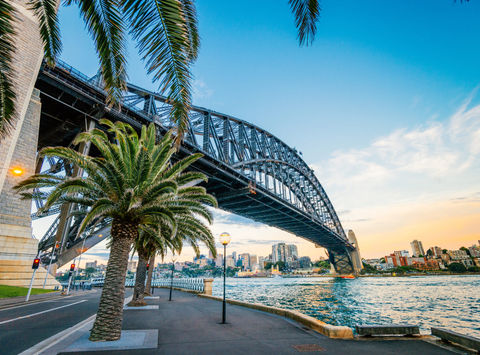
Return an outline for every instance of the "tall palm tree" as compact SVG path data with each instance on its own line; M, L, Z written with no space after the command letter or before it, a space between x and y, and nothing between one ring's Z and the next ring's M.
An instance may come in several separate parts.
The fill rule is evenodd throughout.
M100 63L100 67L108 97L107 101L112 104L118 102L125 87L126 73L126 55L125 36L127 31L137 43L137 47L146 67L148 73L153 75L153 80L160 83L160 91L166 94L171 104L171 118L177 125L176 145L179 145L188 126L188 114L191 103L191 65L197 57L200 42L198 33L196 8L193 0L65 0L63 6L77 6L89 33L94 41ZM15 37L22 34L14 34L15 11L8 1L0 0L0 140L7 135L13 124L15 93L12 87L12 59ZM30 8L39 20L41 38L43 42L45 58L52 65L62 50L59 23L56 12L58 0L29 0ZM316 24L319 17L319 0L289 0L298 30L298 37L301 45L311 43L316 31Z
M107 132L97 129L81 133L75 138L75 144L90 142L95 146L99 153L98 157L87 156L67 147L45 147L40 154L64 159L84 170L87 177L64 177L51 174L37 174L28 178L15 187L26 198L30 198L34 195L33 188L51 188L46 192L42 193L46 199L43 211L47 210L56 205L66 203L75 203L89 208L78 230L78 234L82 233L92 220L102 218L111 218L111 247L104 284L96 319L89 338L94 341L116 340L120 338L122 321L125 280L129 252L132 244L139 236L139 226L155 226L161 223L167 224L174 228L176 224L175 215L176 204L172 204L173 198L177 193L178 186L173 177L182 174L176 179L184 185L199 179L199 173L182 173L189 165L201 157L201 154L194 154L172 165L170 160L174 152L172 134L167 134L157 144L155 126L151 123L148 128L143 125L140 137L131 126L120 122L114 123L104 119L99 122L107 127Z

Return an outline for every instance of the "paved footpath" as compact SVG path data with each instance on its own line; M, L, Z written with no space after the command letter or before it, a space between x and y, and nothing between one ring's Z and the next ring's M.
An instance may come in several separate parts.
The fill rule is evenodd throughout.
M174 291L172 303L168 301L168 290L156 289L155 294L159 299L146 301L151 305L158 305L159 309L139 310L124 310L123 330L142 330L151 329L158 330L158 343L156 349L102 351L88 352L88 354L243 354L295 354L302 352L329 354L436 354L452 354L452 352L421 340L336 340L326 337L282 317L242 307L227 304L227 324L219 324L221 320L221 302L203 298L184 292ZM73 342L66 339L62 345L64 349ZM70 351L63 354L75 354ZM64 350L56 348L60 352Z
M100 290L72 292L70 296L56 297L41 301L26 304L22 301L21 303L5 308L0 309L0 354L4 355L17 354L54 335L66 329L75 325L93 314L97 311L100 293L101 289Z

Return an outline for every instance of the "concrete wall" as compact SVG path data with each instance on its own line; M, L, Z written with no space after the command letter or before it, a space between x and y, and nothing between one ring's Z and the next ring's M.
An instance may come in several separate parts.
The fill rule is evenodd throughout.
M32 262L37 252L37 241L32 239L31 218L31 201L22 201L12 189L20 180L34 173L35 167L41 106L38 92L34 87L43 56L42 42L39 35L38 23L32 12L27 7L26 1L20 0L13 0L12 3L16 10L17 20L15 24L17 35L15 39L16 51L14 55L14 89L17 95L15 121L15 127L11 134L0 142L0 284L27 286L32 272L31 267ZM20 177L15 177L11 172L12 167L20 167L25 173ZM40 275L45 271L39 269L36 286L40 285ZM49 281L50 287L57 283L50 276Z

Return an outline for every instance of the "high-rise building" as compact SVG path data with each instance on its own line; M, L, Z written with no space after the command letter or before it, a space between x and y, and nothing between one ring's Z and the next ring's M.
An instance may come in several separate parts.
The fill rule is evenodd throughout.
M431 251L432 256L437 257L441 257L441 256L443 252L442 253L442 248L441 248L437 246L433 247L432 246L429 250Z
M259 256L258 259L259 269L262 270L264 269L265 265L265 257Z
M231 268L235 267L235 262L233 258L233 256L229 255L228 257L227 255L226 261L226 265L227 267L231 267Z
M258 259L256 255L250 255L250 265L253 270L253 267L258 264Z
M298 260L298 251L297 246L293 244L277 243L272 246L272 255L271 257L272 263L276 263L280 261L288 264Z
M217 256L215 260L215 266L218 267L223 267L223 254L217 253Z
M276 263L280 261L286 262L285 261L285 251L286 247L285 243L277 243L272 246L272 263Z
M232 253L232 257L235 263L237 262L237 252L235 251L233 252Z
M415 256L417 257L421 255L424 256L425 254L423 247L422 242L418 240L413 240L410 244L412 249L412 253L415 258Z
M239 260L241 260L242 265L242 269L244 270L251 269L250 260L250 254L248 253L241 253L243 254L239 254Z

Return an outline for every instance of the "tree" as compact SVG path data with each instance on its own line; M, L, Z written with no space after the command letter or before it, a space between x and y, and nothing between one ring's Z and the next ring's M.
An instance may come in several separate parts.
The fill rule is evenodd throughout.
M140 137L131 126L120 122L114 123L104 119L99 122L106 126L107 132L97 129L81 133L74 140L75 144L92 142L98 153L97 157L88 156L66 147L46 147L40 152L40 156L57 157L66 160L85 171L86 176L75 177L59 176L52 174L36 174L19 183L16 188L24 198L40 197L46 200L41 212L64 203L73 203L89 208L88 213L84 216L78 231L79 236L90 222L96 219L111 218L111 231L110 252L103 289L95 322L90 334L90 339L94 341L116 340L120 338L123 312L123 305L125 289L125 279L130 248L132 244L139 236L139 227L153 225L166 221L175 227L174 213L170 209L171 197L177 193L177 183L171 178L178 170L200 158L202 154L195 154L169 167L171 157L174 152L172 134L168 133L157 143L154 123L142 128ZM196 178L194 173L186 173L185 180ZM35 192L39 187L46 188L47 192ZM168 169L169 173L162 174Z
M476 266L472 266L468 268L468 272L480 272L480 267Z
M197 57L200 42L198 33L196 8L193 0L68 0L62 3L66 6L77 5L89 33L93 38L100 63L100 69L108 96L107 101L111 104L118 102L126 85L126 49L125 36L128 31L138 44L139 53L145 63L147 72L153 75L153 82L160 82L160 91L166 94L171 105L170 117L176 124L177 130L176 141L179 145L188 127L188 113L191 105L192 79L190 67ZM0 140L7 135L13 125L15 94L12 83L14 74L12 66L15 36L22 35L14 33L15 9L8 2L2 1L0 5L0 79ZM56 11L56 0L30 0L30 9L39 20L40 34L43 42L45 58L49 64L53 64L61 51L60 29ZM308 45L313 41L319 16L320 9L318 0L288 0L294 14L300 45Z
M188 187L178 188L177 194L174 200L174 207L170 210L174 213L175 223L175 229L168 224L158 224L155 228L147 227L141 227L140 237L136 240L135 247L139 256L139 262L137 268L137 275L133 299L129 305L136 306L144 305L143 297L145 289L146 269L146 264L149 259L157 253L164 257L169 249L174 253L180 254L185 240L193 247L198 257L200 253L198 244L199 240L207 246L214 256L216 256L216 251L214 238L210 230L198 217L205 218L210 224L213 220L210 212L204 204L205 202L216 207L216 200L210 195L208 195L203 187ZM183 181L183 175L179 172L177 182ZM204 180L206 176L195 173L195 176L200 177Z
M447 266L447 267L449 271L457 273L463 273L467 271L466 267L461 263L455 262L452 263Z

